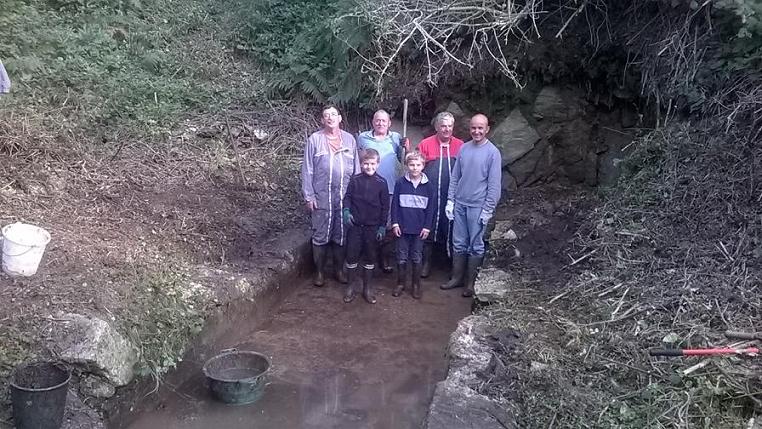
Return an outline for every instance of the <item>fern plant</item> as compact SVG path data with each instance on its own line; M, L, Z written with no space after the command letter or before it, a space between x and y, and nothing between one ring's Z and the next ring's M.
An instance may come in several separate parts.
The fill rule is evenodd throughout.
M287 97L304 96L318 102L331 102L339 104L358 103L368 99L370 92L361 72L361 59L353 55L352 48L361 50L370 43L370 28L358 22L353 23L347 22L335 23L334 17L350 6L348 0L334 1L321 0L315 1L254 0L239 5L242 10L235 15L247 17L236 34L236 49L246 52L268 72L271 92Z

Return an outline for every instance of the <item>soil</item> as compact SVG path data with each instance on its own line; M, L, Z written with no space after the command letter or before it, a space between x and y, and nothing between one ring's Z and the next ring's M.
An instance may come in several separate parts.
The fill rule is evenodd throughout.
M154 144L126 141L116 154L78 146L74 141L69 148L54 139L41 139L15 152L0 154L0 224L5 225L19 220L46 228L52 236L36 275L28 278L12 278L0 273L0 400L0 428L10 424L10 403L6 388L11 369L25 360L48 357L47 335L58 311L91 314L113 321L124 334L141 321L141 303L151 302L143 294L146 280L177 272L189 280L204 274L204 286L213 291L201 307L213 308L220 304L224 281L205 274L211 270L226 272L252 271L275 257L278 249L267 243L291 231L303 231L307 217L298 201L298 159L280 146L242 148L240 165L226 140L198 137L192 130L201 129L210 118L200 118L201 123L187 122L185 128Z
M132 429L163 427L168 428L292 428L418 428L426 415L436 382L444 379L447 369L446 348L450 334L455 328L459 319L470 313L471 301L460 297L460 291L442 291L437 286L447 279L442 269L423 281L424 294L422 300L414 300L408 292L397 298L391 296L395 275L378 274L376 280L380 285L377 304L369 305L360 296L348 305L342 302L342 287L334 282L320 289L312 286L310 281L302 281L265 322L244 322L228 335L216 339L213 346L195 350L185 360L186 364L181 371L171 374L157 395L151 395L134 408L145 411L119 419L123 422L135 419L125 427ZM222 404L211 398L200 369L204 361L223 348L260 351L271 358L273 365L263 397L253 405L235 407Z

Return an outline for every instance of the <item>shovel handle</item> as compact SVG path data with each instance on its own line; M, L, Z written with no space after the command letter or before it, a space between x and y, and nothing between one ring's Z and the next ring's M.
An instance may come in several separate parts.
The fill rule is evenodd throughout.
M759 349L754 347L742 349L730 348L719 348L697 349L650 349L648 353L652 356L706 356L732 354L743 354L754 355L759 354Z
M648 353L652 356L683 356L683 350L679 349L650 349Z

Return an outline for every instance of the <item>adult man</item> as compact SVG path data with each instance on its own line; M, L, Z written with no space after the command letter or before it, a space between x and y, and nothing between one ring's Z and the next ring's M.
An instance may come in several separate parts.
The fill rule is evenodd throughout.
M438 114L435 118L434 123L436 134L424 139L419 143L418 150L424 155L426 162L424 173L436 191L434 220L432 233L424 244L421 277L428 277L431 267L431 258L435 241L449 247L449 222L444 212L448 196L450 175L463 142L463 141L452 135L455 120L452 114L446 111Z
M386 180L388 187L390 198L394 191L394 186L399 176L397 172L400 168L400 160L403 146L402 145L400 133L390 131L391 122L390 115L384 110L379 110L374 113L372 124L372 130L366 131L359 134L357 142L359 150L372 149L378 152L380 158L377 173ZM391 260L391 250L387 248L382 250L382 268L384 272L388 273L393 270ZM391 240L385 240L383 247L385 248L391 244ZM387 230L391 226L387 220Z
M489 130L488 118L482 114L476 114L470 121L470 132L472 140L464 144L461 149L451 175L447 204L445 210L446 216L454 222L453 233L453 270L451 280L439 287L448 289L465 286L464 297L471 297L474 292L474 284L479 268L483 261L485 249L483 238L484 231L489 220L492 216L500 198L501 188L501 153L486 137Z
M355 139L352 135L340 129L342 117L334 106L325 106L322 111L322 123L324 128L312 134L306 141L301 172L303 198L311 214L312 226L312 248L316 271L314 286L324 286L324 271L327 247L333 242L334 267L338 282L346 283L346 277L343 270L344 260L344 245L346 237L345 225L342 219L343 199L351 177L360 172L360 168Z

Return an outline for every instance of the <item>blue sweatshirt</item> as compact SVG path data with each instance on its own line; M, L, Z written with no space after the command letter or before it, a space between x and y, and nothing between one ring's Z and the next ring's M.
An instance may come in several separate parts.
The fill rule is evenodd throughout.
M468 207L479 207L489 214L493 213L501 195L501 174L502 162L500 152L492 142L488 140L478 145L471 141L465 143L461 148L450 178L448 199Z
M397 169L399 165L399 154L402 148L400 143L401 137L399 133L390 131L386 136L380 139L376 139L373 135L373 129L359 134L357 140L359 150L374 149L379 152L380 159L377 173L387 181L389 195L394 193L394 184L399 177L397 173Z
M391 210L391 221L392 225L398 225L401 229L403 234L412 234L419 235L422 229L432 230L433 217L435 209L435 190L432 184L428 179L425 174L422 174L420 182L416 185L410 180L408 174L398 179L395 185Z

